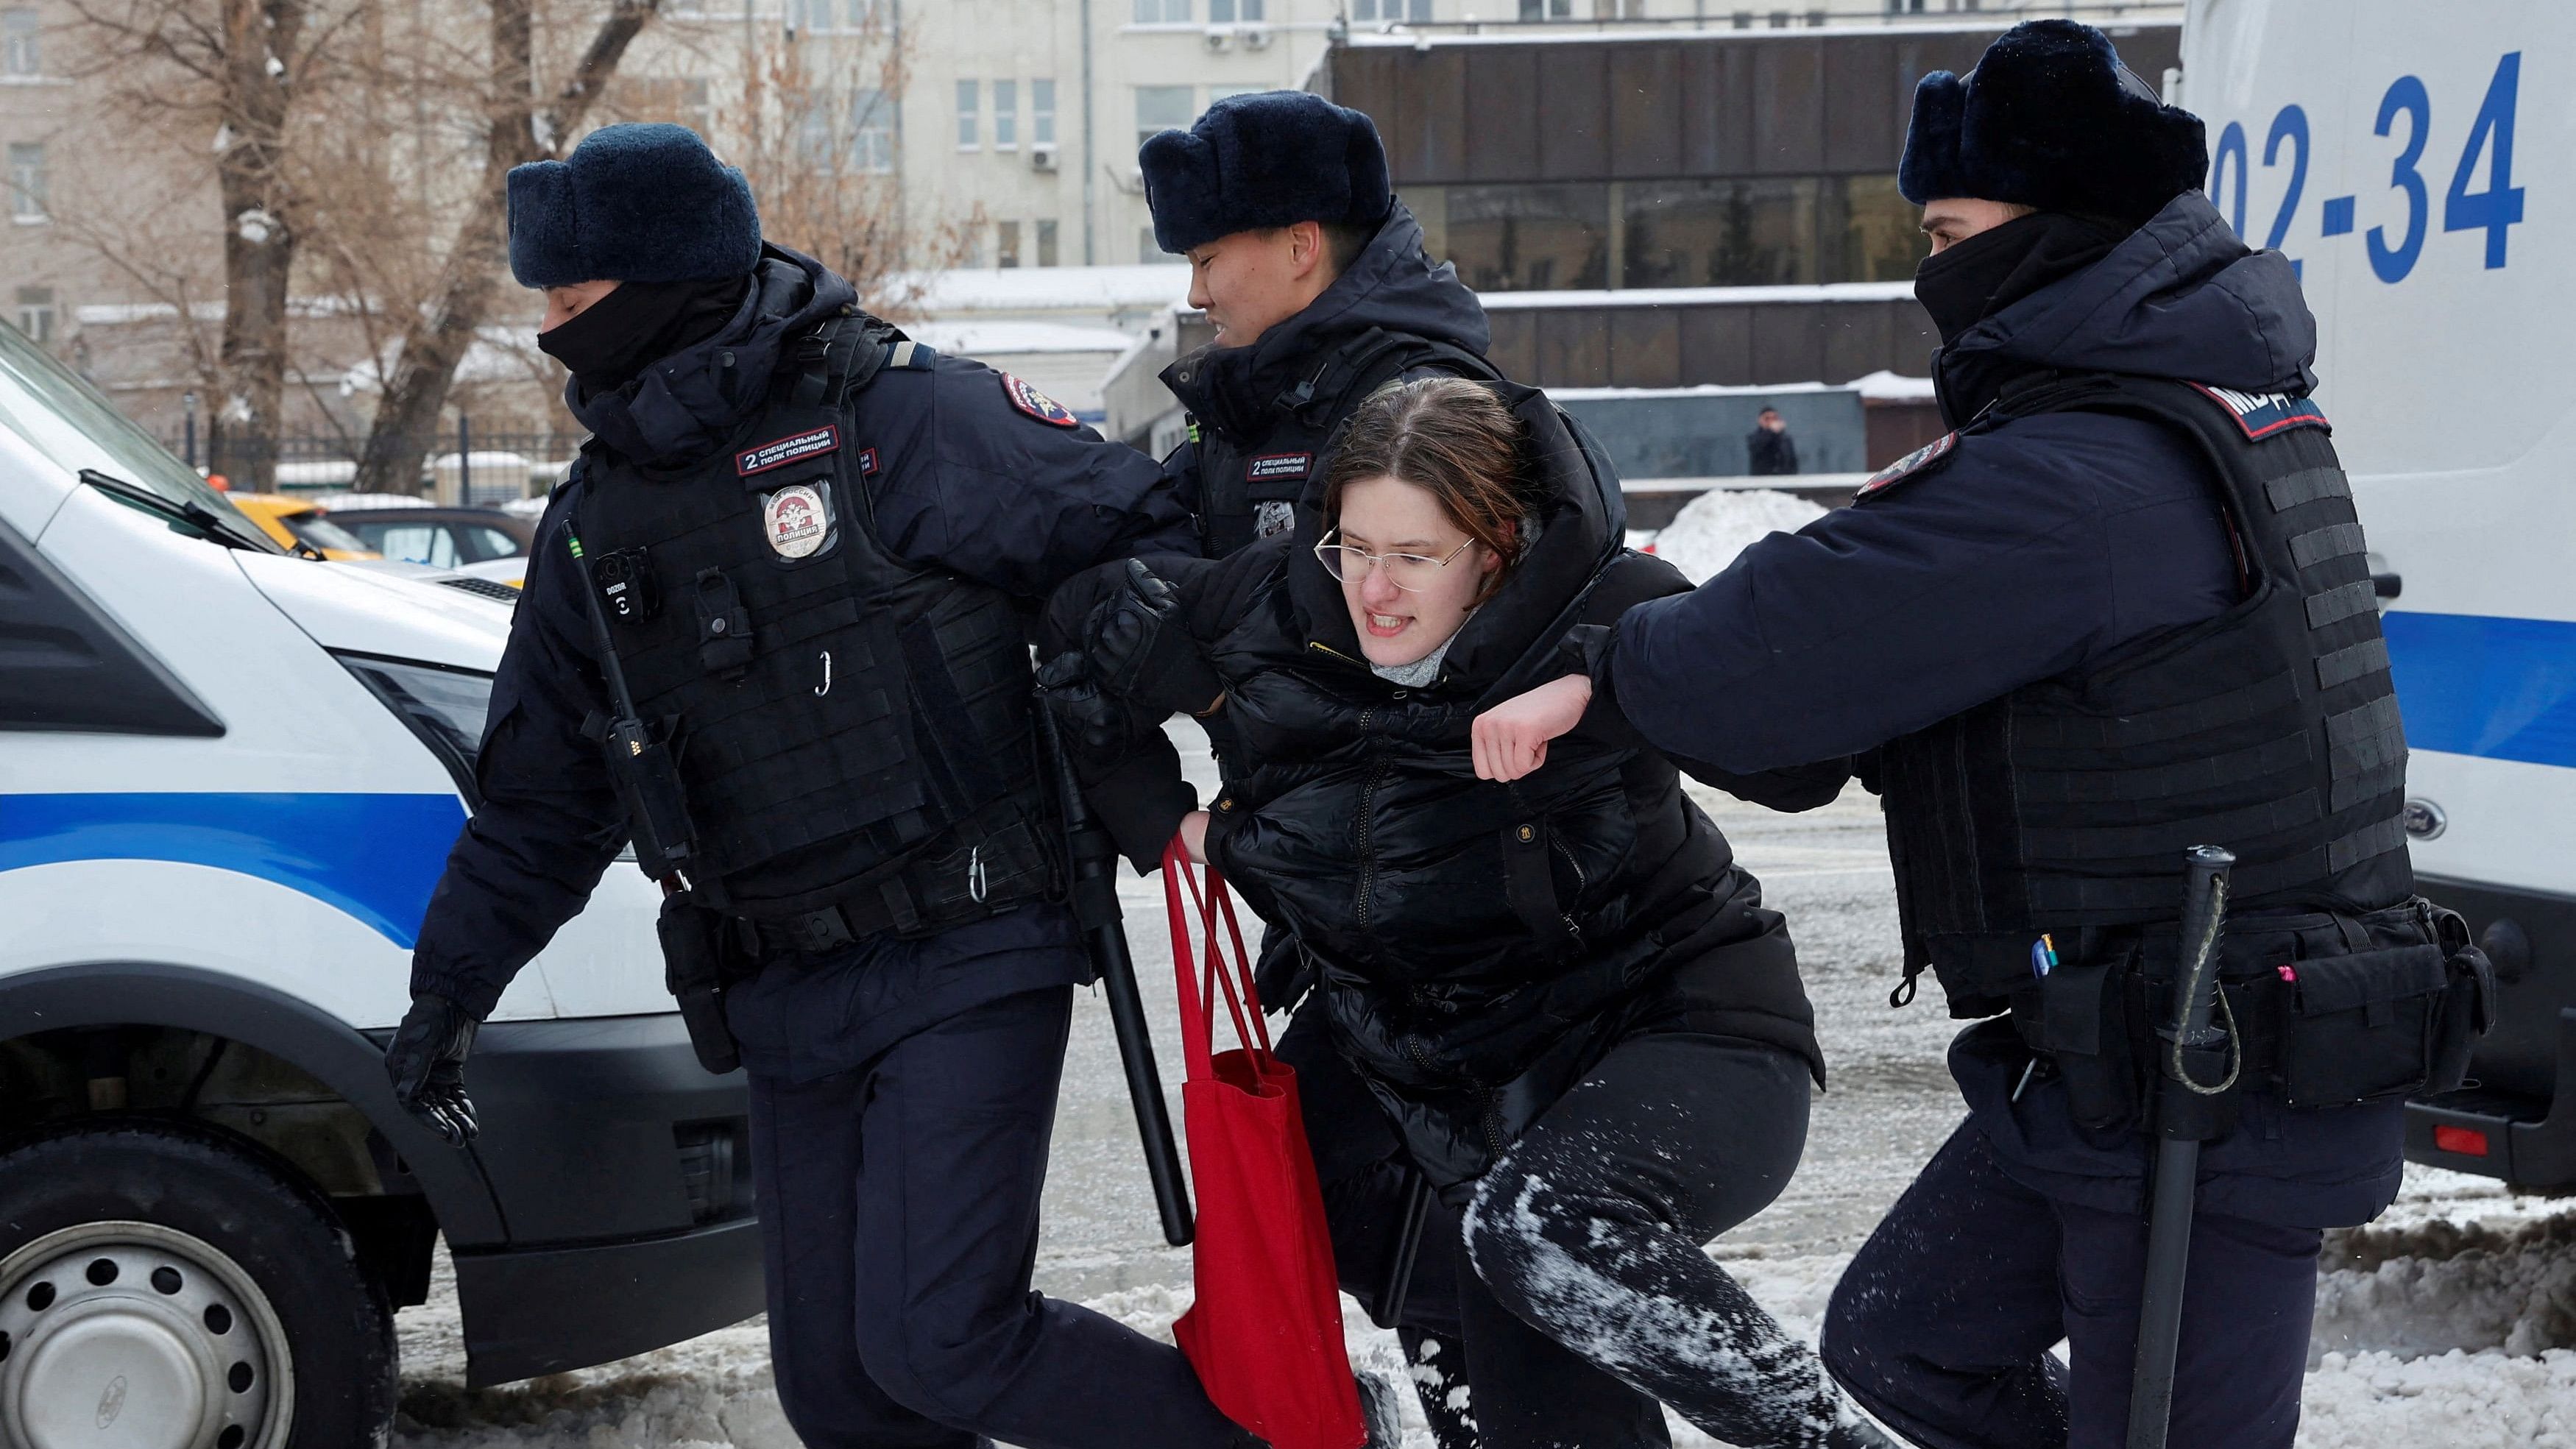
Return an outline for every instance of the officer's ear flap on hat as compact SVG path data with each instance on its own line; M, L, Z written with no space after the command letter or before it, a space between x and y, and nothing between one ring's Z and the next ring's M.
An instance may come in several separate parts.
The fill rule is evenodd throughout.
M570 168L557 160L515 166L507 175L509 249L513 275L525 286L546 286L601 279L551 277L548 261L579 255Z
M1216 224L1214 215L1220 184L1214 147L1197 133L1167 129L1148 138L1140 150L1140 166L1146 182L1147 203L1154 220L1158 245L1177 255L1226 233L1200 235Z

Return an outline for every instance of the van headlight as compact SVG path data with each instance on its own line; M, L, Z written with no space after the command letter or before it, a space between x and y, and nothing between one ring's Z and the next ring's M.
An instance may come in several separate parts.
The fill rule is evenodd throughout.
M398 716L447 767L471 810L480 806L474 768L488 718L493 682L492 674L420 662L336 651L334 656L381 701Z

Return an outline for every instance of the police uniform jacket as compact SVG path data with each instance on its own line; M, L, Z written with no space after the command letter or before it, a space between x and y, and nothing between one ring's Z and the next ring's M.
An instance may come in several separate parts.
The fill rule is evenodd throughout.
M1071 573L1132 553L1192 550L1187 512L1152 460L1102 440L1045 397L980 364L915 348L853 398L843 448L872 450L871 499L876 537L894 556L1035 603ZM566 535L586 487L578 472L548 504L498 675L476 773L481 801L458 839L424 919L411 984L486 1015L515 974L583 904L626 840L627 821L585 721L609 708L579 568ZM821 953L788 953L728 992L728 1016L752 1071L809 1078L851 1068L909 1032L976 1004L1086 975L1074 925L1061 906L1035 904L915 940L872 936ZM586 398L575 384L566 400L603 448L666 468L719 452L767 393L738 379L766 379L791 363L792 341L856 305L852 285L811 259L770 245L739 314L712 336L657 363L620 391Z
M2255 437L2258 407L2298 416L2305 440L2325 437L2308 402L2316 332L2289 266L2275 254L2252 254L2197 192L2183 195L2098 262L1990 315L1936 356L1936 381L1957 433L1889 474L1877 496L1756 544L1694 593L1640 605L1590 651L1595 686L1655 742L1739 771L1849 757L1872 779L1878 762L1923 763L1919 743L2036 692L2116 689L2121 670L2152 668L2165 644L2196 647L2204 624L2239 611L2248 583L2211 457L2185 430L2130 410L2013 408L2066 379L2107 375L2113 389L2160 389ZM2393 1197L2401 1167L2399 1102L2292 1111L2278 1092L2251 1090L2235 1130L2203 1151L2203 1204L2211 1211L2305 1227L2363 1222ZM2139 1207L2145 1155L2135 1132L2079 1122L2063 1082L2046 1077L2014 1097L2025 1056L2001 1021L1963 1033L1951 1066L2005 1168L2036 1189L2114 1211ZM2338 871L2357 856L2381 863L2357 886L2320 868L2303 888L2261 894L2229 924L2230 947L2285 962L2373 947L2371 913L2403 909L2408 887L2402 843L2379 820L2331 843ZM2310 601L2306 618L2376 635L2368 610L2357 524L2303 535L2299 552L2357 578ZM2393 799L2404 755L2391 704L2354 712L2387 719L2385 730L2338 742L2338 808L2353 784L2377 807ZM2333 656L2294 662L2338 687L2385 689L2385 658L2362 642ZM2069 822L2117 828L2125 791L2061 758L2067 805L2097 786L2110 792ZM1901 871L1900 892L1944 878L1973 895L1975 841ZM2278 507L2341 496L2329 452L2273 495ZM1910 965L1937 948L1934 900L1905 900ZM1940 823L1900 822L1891 790L1891 844L1900 856ZM2018 744L1982 788L2004 792L2026 782ZM2258 768L2251 753L2243 762L2180 762L2161 784L2171 793L2193 769ZM2098 736L2106 748L2124 735L2117 721ZM1977 1002L1959 1014L1988 1015L2001 1003ZM2066 745L2076 731L2023 744Z
M1288 526L1293 504L1317 476L1333 433L1368 393L1392 378L1437 375L1493 376L1482 357L1491 340L1484 309L1450 266L1427 257L1419 223L1400 202L1358 257L1316 300L1245 347L1205 347L1168 366L1161 378L1189 412L1191 435L1165 461L1190 509L1200 517L1206 554L1214 558Z

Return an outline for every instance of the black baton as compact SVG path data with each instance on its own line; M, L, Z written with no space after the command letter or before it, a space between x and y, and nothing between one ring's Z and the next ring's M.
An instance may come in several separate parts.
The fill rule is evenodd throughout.
M2195 846L2186 852L2186 879L2173 1022L2158 1028L2157 1158L2127 1441L2128 1449L2164 1449L2168 1438L2200 1146L2217 1131L2213 1102L2234 1087L2239 1061L2232 1033L2211 1024L2221 1005L2216 946L2225 920L2232 853L2217 846Z
M1400 1214L1395 1250L1388 1263L1370 1316L1373 1324L1382 1329L1395 1329L1402 1318L1432 1199L1431 1185L1418 1169L1406 1169L1407 1187Z
M1164 1235L1172 1246L1187 1246L1194 1238L1193 1216L1116 893L1116 853L1114 843L1092 817L1064 750L1056 723L1046 706L1041 688L1033 711L1038 735L1058 785L1069 853L1071 905L1084 934L1086 949L1104 986Z

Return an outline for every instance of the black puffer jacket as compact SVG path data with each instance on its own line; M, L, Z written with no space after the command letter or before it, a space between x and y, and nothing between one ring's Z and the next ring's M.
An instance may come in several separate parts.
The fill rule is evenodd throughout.
M1784 929L1713 824L1683 793L1675 766L1605 709L1553 745L1545 768L1511 785L1477 780L1470 761L1469 724L1480 709L1566 671L1559 646L1573 625L1612 622L1631 604L1688 588L1668 563L1624 550L1621 498L1541 393L1502 389L1530 431L1533 471L1546 485L1537 538L1499 591L1461 630L1431 686L1402 689L1367 669L1339 589L1310 552L1323 526L1310 494L1295 536L1269 539L1226 560L1176 563L1192 623L1227 686L1226 713L1235 733L1227 786L1213 806L1209 853L1266 919L1285 925L1320 969L1320 990L1343 1049L1395 1114L1417 1159L1442 1187L1471 1178L1622 1036L1649 1025L1751 1038L1796 1052L1822 1073L1811 1016Z

